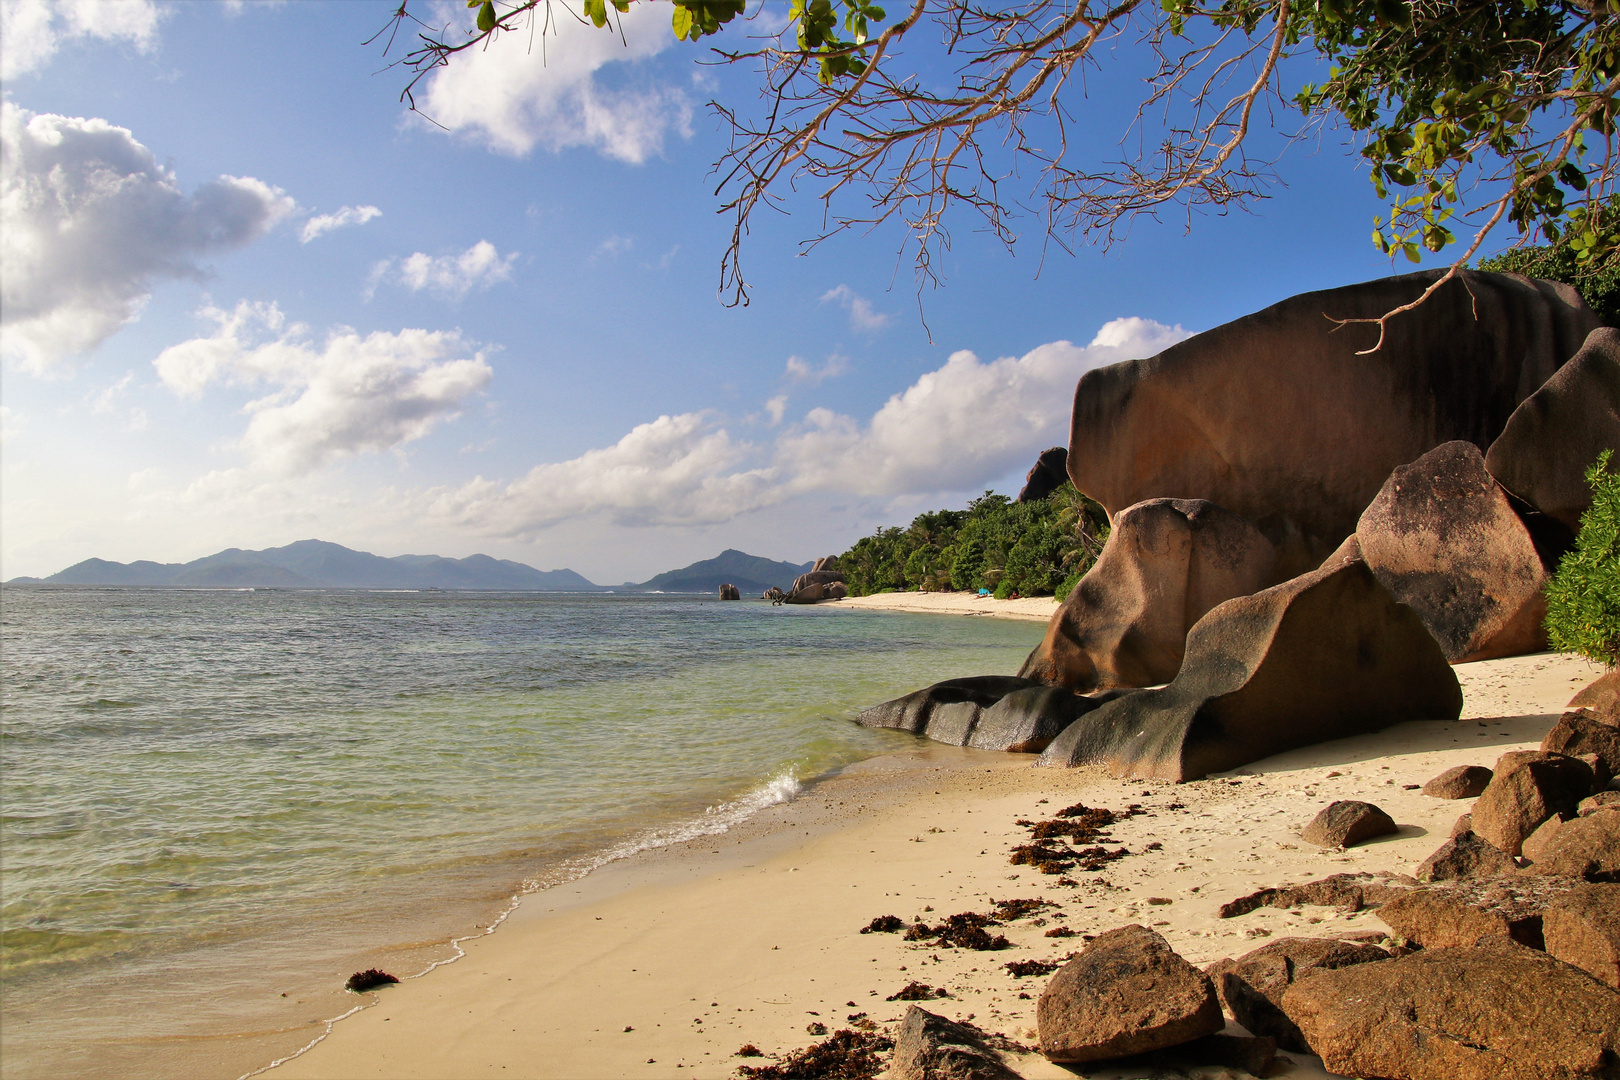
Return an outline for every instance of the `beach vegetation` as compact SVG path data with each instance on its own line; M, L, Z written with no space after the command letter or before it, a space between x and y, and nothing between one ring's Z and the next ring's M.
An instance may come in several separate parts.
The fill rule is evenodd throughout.
M898 591L990 591L1000 598L1065 594L1095 560L1108 533L1107 516L1102 507L1066 483L1045 500L1020 504L991 491L971 501L965 510L938 510L919 514L908 527L888 526L860 539L837 559L852 596Z
M1552 648L1581 655L1613 667L1620 663L1620 473L1611 469L1613 453L1606 449L1588 470L1585 477L1593 492L1593 504L1582 516L1574 548L1564 556L1546 590L1548 611L1545 623Z
M1563 235L1553 244L1518 247L1480 262L1478 268L1485 271L1517 274L1565 283L1575 288L1590 308L1609 326L1620 326L1620 260L1581 261L1569 235ZM1605 206L1611 214L1620 211L1611 198Z

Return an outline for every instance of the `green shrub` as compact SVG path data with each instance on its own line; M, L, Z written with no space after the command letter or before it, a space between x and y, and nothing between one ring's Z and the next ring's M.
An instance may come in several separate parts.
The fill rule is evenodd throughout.
M1553 244L1512 249L1500 255L1482 260L1478 268L1483 271L1511 273L1561 282L1575 287L1592 310L1609 326L1620 326L1620 260L1612 256L1594 265L1580 262L1565 235Z
M1548 610L1546 621L1551 646L1560 651L1574 652L1612 667L1620 662L1620 473L1608 471L1612 453L1606 449L1585 475L1593 491L1593 504L1582 517L1574 549L1565 555L1547 588Z

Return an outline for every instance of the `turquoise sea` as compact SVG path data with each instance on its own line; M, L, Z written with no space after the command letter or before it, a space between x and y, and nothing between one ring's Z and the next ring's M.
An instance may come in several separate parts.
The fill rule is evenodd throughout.
M455 955L452 938L484 932L522 891L542 889L637 849L721 830L850 762L914 745L913 737L854 726L858 709L950 675L1013 672L1043 632L1040 623L731 602L690 595L7 588L0 593L0 1076L238 1077L304 1044L355 1000L340 989L348 973L376 964L404 976Z

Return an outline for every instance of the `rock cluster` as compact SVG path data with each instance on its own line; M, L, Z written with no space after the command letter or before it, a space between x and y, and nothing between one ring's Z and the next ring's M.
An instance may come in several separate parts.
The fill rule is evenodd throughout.
M841 599L849 595L843 573L837 568L835 556L826 556L816 560L812 570L798 576L786 592L776 602L791 604L809 604L829 600Z

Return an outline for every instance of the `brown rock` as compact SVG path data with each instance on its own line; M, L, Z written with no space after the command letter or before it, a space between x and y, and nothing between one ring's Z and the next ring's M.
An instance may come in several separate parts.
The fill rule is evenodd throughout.
M1365 560L1383 585L1401 602L1413 607L1453 664L1530 653L1546 649L1544 586L1550 577L1530 533L1502 489L1488 473L1480 449L1467 441L1452 441L1435 448L1409 464L1395 469L1358 521L1356 533Z
M1472 832L1472 817L1471 813L1465 813L1458 818L1454 823L1449 836L1454 839L1464 834Z
M1170 1049L1154 1052L1149 1059L1153 1064L1178 1070L1208 1066L1216 1066L1241 1069L1252 1076L1262 1077L1267 1075L1275 1058L1278 1042L1270 1037L1248 1037L1218 1033Z
M1358 538L1352 533L1322 562L1319 569L1336 567L1363 558Z
M1427 949L1452 948L1470 945L1485 937L1509 938L1531 948L1542 948L1542 913L1551 901L1572 889L1575 883L1558 879L1515 876L1486 879L1467 879L1410 890L1378 908L1378 917L1401 939Z
M1613 726L1620 726L1620 669L1612 669L1581 690L1568 703L1569 709L1584 708L1600 721Z
M1470 831L1465 831L1461 835L1450 838L1418 867L1414 877L1425 883L1473 878L1497 877L1516 873L1518 868L1512 858Z
M1398 828L1389 815L1373 804L1352 800L1339 800L1319 812L1300 834L1306 842L1325 848L1340 848L1352 846L1373 838L1398 833Z
M1591 505L1591 491L1584 479L1585 471L1604 449L1620 448L1620 331L1603 326L1592 331L1579 351L1516 408L1487 452L1486 466L1504 487L1542 512L1562 522L1572 532L1579 529L1579 516Z
M1577 815L1583 817L1603 809L1612 808L1620 809L1620 790L1605 790L1592 795L1578 804Z
M1553 814L1572 818L1580 801L1592 793L1592 770L1584 763L1565 755L1531 751L1516 751L1503 755L1498 761L1493 778L1471 810L1473 831L1501 850L1513 855L1520 853L1524 839Z
M1392 874L1349 873L1336 875L1303 884L1261 889L1223 904L1218 911L1220 919L1241 916L1264 906L1288 908L1310 905L1333 907L1350 914L1368 908L1375 908L1416 887L1418 882L1408 875Z
M831 555L817 558L812 566L810 573L839 572L839 580L843 580L837 564L837 556Z
M1592 713L1582 709L1565 712L1541 742L1541 751L1577 757L1593 754L1598 758L1600 765L1599 775L1610 777L1620 774L1620 729L1602 722Z
M722 601L737 600L741 599L740 589L735 585L730 583L720 585L718 591L718 599Z
M1284 1049L1308 1053L1312 1052L1299 1028L1284 1013L1281 1006L1284 993L1294 982L1340 967L1389 959L1391 954L1376 946L1328 939L1282 938L1233 961L1223 961L1219 971L1213 966L1209 971L1226 1006L1238 1023L1254 1034L1272 1037Z
M801 575L796 579L793 586L783 598L783 603L792 604L810 604L830 600L842 599L849 594L841 575L837 575L837 580L813 581L806 581L807 578L825 576L825 572Z
M1067 469L1067 447L1053 447L1042 452L1027 474L1025 483L1016 498L1016 502L1023 503L1040 501L1045 499L1068 482Z
M1247 595L1275 583L1276 548L1248 521L1214 504L1197 500L1153 499L1124 508L1113 516L1109 536L1097 561L1050 620L1045 640L1028 656L1020 675L1080 692L1101 688L1150 686L1170 681L1180 669L1189 629L1213 607L1233 597Z
M1527 855L1532 861L1527 873L1600 882L1620 882L1620 809L1607 809L1557 824L1544 837L1540 828L1525 844ZM1534 840L1534 855L1529 854L1532 848Z
M1615 1076L1620 1045L1620 995L1578 969L1545 954L1499 939L1476 946L1421 951L1384 963L1359 965L1320 974L1289 987L1282 1005L1331 1073L1396 1080L1598 1080Z
M1235 767L1288 749L1377 730L1409 719L1455 719L1461 711L1461 691L1438 646L1410 609L1395 602L1362 562L1318 570L1256 594L1227 601L1206 614L1188 633L1185 664L1169 686L1131 693L1082 716L1052 741L1038 762L1044 765L1106 764L1118 774L1184 781Z
M1036 1005L1041 1051L1050 1061L1076 1063L1133 1055L1180 1044L1218 1032L1225 1024L1211 979L1175 953L1158 933L1136 924L1101 934L1054 974Z
M1450 440L1466 439L1483 448L1498 436L1515 407L1572 357L1599 322L1569 288L1512 276L1467 272L1438 290L1419 312L1393 321L1379 350L1376 327L1334 324L1332 318L1375 317L1416 298L1441 272L1424 272L1301 295L1181 342L1153 357L1091 370L1077 384L1067 467L1076 487L1102 504L1111 515L1146 498L1166 497L1207 499L1259 524L1280 550L1279 578L1315 567L1356 528L1357 519L1393 469Z
M948 680L865 710L854 719L863 726L900 729L952 745L1035 754L1043 750L1060 731L1082 714L1098 707L1104 699L1083 697L1062 689L1011 676L980 676Z
M1543 930L1547 952L1558 959L1580 968L1611 987L1620 988L1620 884L1592 883L1579 886L1549 904L1543 919Z
M1450 768L1425 783L1422 788L1422 794L1437 798L1452 800L1477 797L1484 791L1493 775L1492 770L1482 766L1468 765Z
M894 1053L886 1076L891 1080L1018 1080L1018 1074L1007 1067L997 1052L986 1043L984 1033L970 1024L955 1022L914 1005L908 1007L895 1041Z

